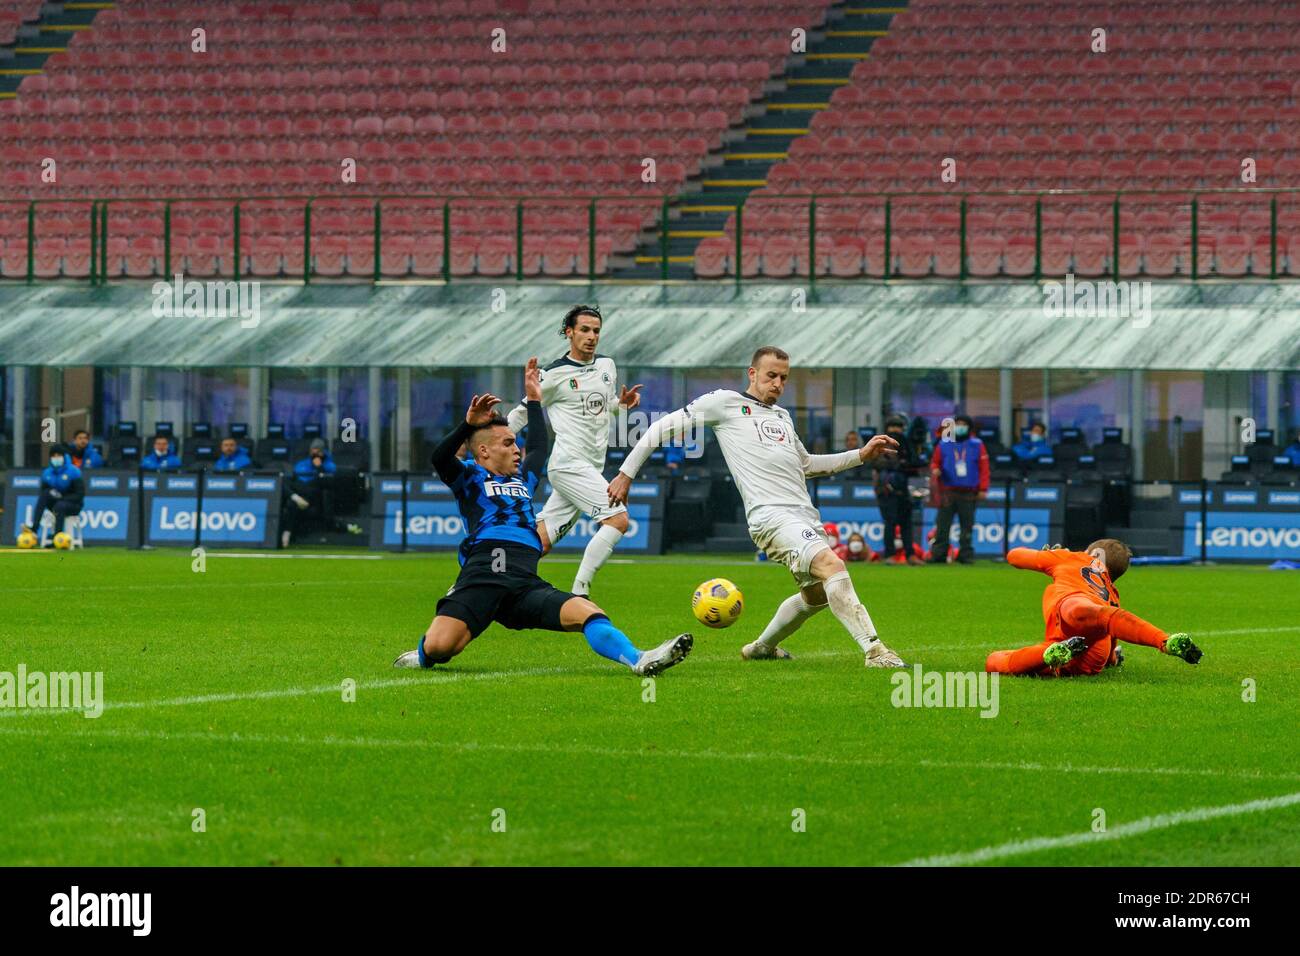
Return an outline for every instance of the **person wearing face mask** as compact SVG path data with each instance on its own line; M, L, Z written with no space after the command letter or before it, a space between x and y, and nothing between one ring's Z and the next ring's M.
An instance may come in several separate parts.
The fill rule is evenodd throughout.
M895 527L902 542L902 556L910 565L923 563L913 554L913 502L907 479L918 473L920 462L916 457L913 442L903 440L907 422L902 415L892 415L885 422L886 434L899 441L898 460L875 470L875 489L883 524L883 543L882 560L893 561L895 553Z
M866 561L870 560L871 553L866 544L865 540L859 532L853 532L849 537L846 546L846 552L842 558L847 561Z
M1012 446L1012 451L1018 460L1027 461L1051 454L1051 449L1047 441L1046 426L1041 422L1034 422L1031 426L1029 432L1017 443Z
M85 487L81 471L73 464L64 446L58 445L52 450L48 465L41 474L41 490L33 510L30 524L23 525L23 530L35 533L47 509L53 514L55 535L62 531L67 517L79 514L83 506Z
M934 543L931 553L930 563L945 563L948 553L951 527L954 516L959 517L961 524L958 563L971 564L975 560L972 539L977 503L986 498L989 482L989 465L987 449L979 439L971 434L973 422L969 416L963 414L954 418L950 441L946 435L936 444L931 462L931 482L934 496L938 504Z

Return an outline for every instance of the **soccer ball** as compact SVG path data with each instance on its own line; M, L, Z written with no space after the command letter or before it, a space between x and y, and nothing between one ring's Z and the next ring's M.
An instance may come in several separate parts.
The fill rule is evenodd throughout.
M21 531L17 537L16 542L18 548L23 549L34 549L38 543L38 538L32 531Z
M71 548L72 542L71 536L65 532L57 532L53 538L53 545L56 550L67 550Z
M733 582L719 577L707 581L698 586L692 597L692 610L697 619L708 627L715 628L726 628L735 622L743 611L743 595Z

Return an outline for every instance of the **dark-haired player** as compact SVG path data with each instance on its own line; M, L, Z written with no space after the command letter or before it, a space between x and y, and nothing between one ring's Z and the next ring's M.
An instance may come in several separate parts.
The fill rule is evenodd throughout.
M1118 539L1100 539L1089 545L1085 552L1073 552L1061 548L1043 549L1015 548L1007 553L1007 561L1016 567L1040 571L1053 578L1043 594L1043 613L1047 630L1043 642L1014 650L993 651L986 660L986 671L1019 675L1029 674L1066 676L1093 675L1120 662L1118 641L1147 645L1196 665L1203 654L1186 633L1169 634L1121 608L1115 582L1128 568L1132 551Z
M743 659L791 659L778 644L827 605L865 654L866 667L903 667L903 661L880 640L870 615L858 597L843 560L832 551L821 517L810 499L807 478L833 473L889 457L898 444L892 437L876 435L860 448L824 455L810 455L797 436L790 413L778 405L790 372L789 355L773 345L758 348L750 362L747 391L721 389L708 393L654 423L631 451L607 490L611 501L624 501L632 479L655 447L693 426L710 425L744 503L749 532L757 548L790 569L799 590L783 603L760 636L741 650Z
M541 370L542 405L548 413L556 435L555 447L548 463L548 478L553 489L537 519L544 554L566 535L584 513L601 525L587 544L572 587L573 594L589 595L593 578L629 528L626 505L609 503L606 480L603 476L612 411L616 405L628 411L638 406L640 385L618 388L615 362L596 352L604 322L597 306L576 305L566 313L560 333L569 340L569 352ZM526 406L522 403L510 412L508 421L512 431L519 432L527 422Z
M473 397L463 423L441 441L433 453L433 464L442 480L452 489L469 532L458 550L462 569L453 587L438 601L436 615L417 648L398 656L394 666L426 668L449 661L494 621L510 629L581 630L594 651L643 675L654 675L680 662L689 653L694 638L685 632L646 652L638 650L598 606L583 596L560 591L535 573L542 550L533 511L532 496L547 458L549 439L540 402L542 391L536 358L531 358L525 372L526 407L529 425L526 453L522 456L507 422L492 412L499 399L491 394ZM455 453L465 443L471 459L458 459Z

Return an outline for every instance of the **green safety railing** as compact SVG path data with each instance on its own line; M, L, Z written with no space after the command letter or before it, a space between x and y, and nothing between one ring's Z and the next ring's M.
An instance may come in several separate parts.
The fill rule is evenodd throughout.
M373 221L373 283L385 281L382 268L384 203L413 202L440 204L442 235L441 282L452 282L452 213L475 204L514 208L514 279L525 281L525 224L528 205L586 207L587 281L598 282L597 264L598 205L605 204L657 206L658 279L670 279L670 227L675 199L630 195L572 198L553 196L477 197L413 194L348 196L265 196L216 199L209 197L175 197L169 198L0 200L0 215L6 207L25 207L27 248L26 283L34 283L38 240L37 229L38 211L58 206L89 209L90 284L101 285L108 281L109 206L161 205L163 254L160 275L172 276L173 209L178 206L230 206L233 257L229 278L241 279L244 208L255 203L302 203L303 283L312 282L312 214L316 204L369 204ZM764 203L807 204L809 270L798 277L816 286L818 247L818 205L851 200L869 200L883 203L883 268L880 275L864 276L850 281L894 279L895 203L905 200L944 198L956 203L958 215L959 280L970 278L968 228L971 201L1022 197L1033 204L1034 269L1031 275L1016 278L1043 280L1044 200L1107 197L1111 198L1111 274L1117 281L1121 275L1121 246L1124 196L1137 197L1146 205L1155 197L1189 197L1190 219L1190 279L1199 281L1203 272L1200 257L1200 208L1209 197L1255 197L1269 204L1269 280L1278 279L1278 196L1300 197L1300 188L1263 187L1246 189L1020 190L965 192L770 194L749 198ZM745 199L738 203L710 203L734 209L735 284L743 283ZM932 229L928 235L943 238Z

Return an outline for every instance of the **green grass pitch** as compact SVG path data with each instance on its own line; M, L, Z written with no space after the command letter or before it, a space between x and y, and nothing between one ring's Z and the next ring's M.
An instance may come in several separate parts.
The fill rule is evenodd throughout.
M793 587L785 569L732 556L620 560L602 570L594 597L643 648L689 628L698 638L691 658L658 679L650 702L640 679L591 653L580 635L490 629L450 666L429 674L393 670L390 661L421 635L456 569L452 556L408 555L362 560L208 557L206 572L196 574L187 551L93 551L70 554L0 554L0 671L103 671L106 707L101 717L12 708L0 712L0 864L133 865L897 864L937 857L1009 865L1293 865L1300 856L1300 804L1150 823L1150 818L1300 793L1296 753L1300 579L1259 568L1134 568L1120 583L1126 607L1170 631L1188 630L1207 653L1200 667L1133 646L1123 669L1093 679L1002 679L996 718L981 718L976 709L893 707L891 671L867 670L849 637L826 611L786 643L796 661L742 663L738 653ZM909 662L944 671L980 671L987 651L1037 640L1044 576L986 562L971 568L854 567L852 576L883 637ZM695 584L714 575L733 579L745 593L746 612L732 629L712 632L693 621L688 603ZM572 581L573 560L545 559L543 573L562 587ZM1039 849L959 856L1044 837ZM1242 701L1246 678L1256 681L1256 701ZM355 701L344 701L343 681L356 681ZM1100 809L1110 838L1093 835Z

